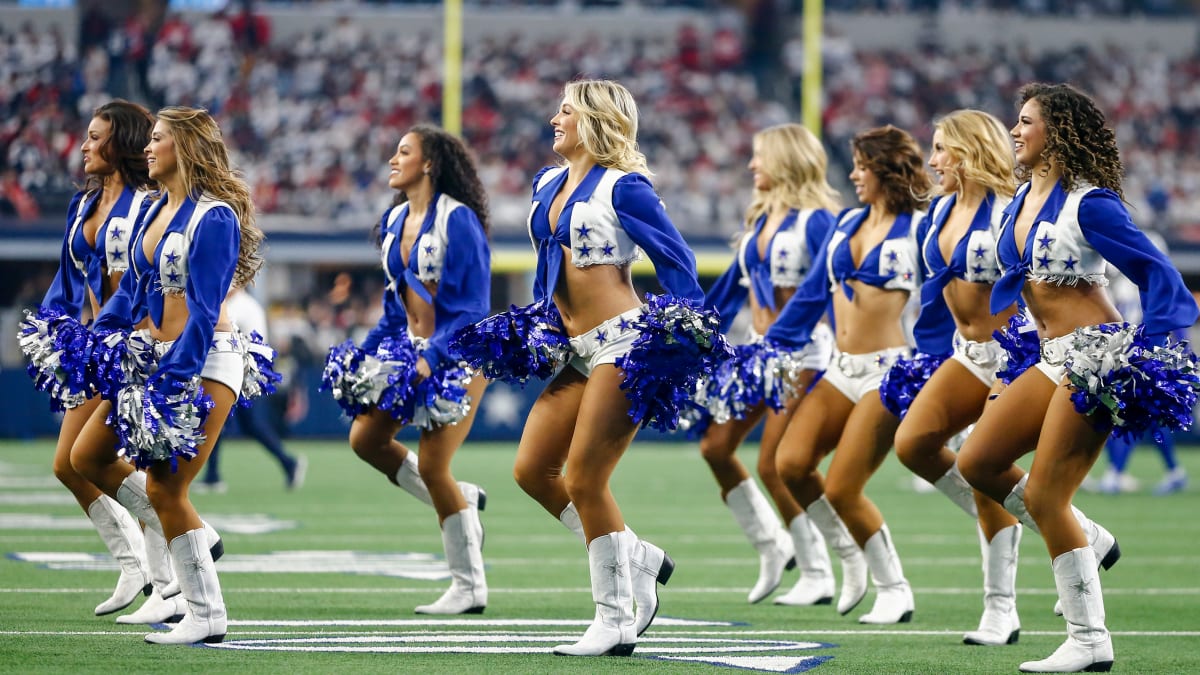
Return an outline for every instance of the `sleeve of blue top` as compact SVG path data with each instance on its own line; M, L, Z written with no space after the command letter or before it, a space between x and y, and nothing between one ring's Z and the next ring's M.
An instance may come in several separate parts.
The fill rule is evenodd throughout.
M807 249L811 254L811 259L815 262L823 244L837 224L834 216L829 210L819 209L812 213L806 226L806 241Z
M547 273L546 269L547 261L538 248L539 244L535 241L530 241L534 247L537 256L532 293L534 299L539 302L546 300L550 291L545 288L544 277ZM536 194L539 183L546 172L554 168L553 166L547 166L538 171L533 179L531 189L531 197ZM550 243L543 242L540 246L555 245L552 237ZM544 208L550 208L547 203ZM553 305L552 300L548 304ZM530 234L532 240L532 230Z
M917 349L921 353L937 355L952 353L953 346L954 319L940 289L924 285L919 289L921 305L918 317L913 327L913 333ZM918 265L922 280L929 279L931 275L925 260L924 245L930 229L935 208L933 204L916 228L916 238Z
M744 305L749 293L749 289L740 283L743 277L740 265L736 256L728 269L715 281L706 294L704 303L707 308L717 311L720 318L719 330L724 334L730 329L739 310Z
M635 173L623 176L616 183L613 190L613 204L621 224L628 236L644 251L653 262L658 280L666 291L674 296L690 299L699 305L704 302L704 294L698 282L694 254L669 218L660 199L644 176Z
M830 228L818 251L814 256L812 265L799 286L782 310L776 320L768 330L765 337L770 341L792 349L801 349L810 342L813 329L828 309L831 297L827 263L827 248L836 228Z
M158 369L148 384L167 394L178 393L191 378L201 373L208 354L222 305L230 288L238 260L240 247L240 231L239 224L232 210L226 207L216 207L204 214L202 221L196 229L188 253L188 272L185 294L188 316L182 332L160 360Z
M447 223L448 246L434 304L435 312L435 329L423 354L430 367L436 369L447 356L449 342L456 330L486 318L490 308L490 251L485 233L477 216L469 207L459 207L450 214Z
M72 225L81 200L85 197L81 191L72 199L67 212L67 220L58 270L42 302L42 306L55 309L76 319L80 318L87 288L86 280L83 273L73 263L70 251L71 243L70 238Z
M1131 220L1127 211L1117 195L1109 190L1096 190L1085 196L1079 206L1079 223L1085 239L1108 261L1138 286L1143 310L1143 322L1149 336L1164 336L1172 331L1194 325L1200 312L1180 273L1171 262Z
M402 304L395 289L389 287L384 290L382 301L383 314L378 324L370 330L362 342L361 349L369 353L374 352L384 338L397 335L407 329L407 317ZM381 239L386 236L387 219L390 211L385 212L381 219L380 233Z

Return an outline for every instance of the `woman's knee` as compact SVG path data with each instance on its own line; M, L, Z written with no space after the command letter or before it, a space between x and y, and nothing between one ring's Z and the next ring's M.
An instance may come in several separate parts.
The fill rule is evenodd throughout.
M706 434L700 441L699 445L701 457L711 466L723 466L729 463L734 449L729 447L728 441L718 435Z
M904 466L910 469L918 468L926 457L938 450L942 444L938 434L916 428L916 426L902 423L896 432L894 439L894 445L897 457Z
M71 457L68 453L67 455L56 455L52 465L52 469L55 476L64 486L71 488L76 485L87 480L73 465Z
M526 459L519 456L513 468L513 477L518 486L530 496L536 498L549 490L556 476L552 469L544 464Z
M811 454L803 452L778 452L775 458L775 473L784 483L791 485L803 482L812 474L816 467Z

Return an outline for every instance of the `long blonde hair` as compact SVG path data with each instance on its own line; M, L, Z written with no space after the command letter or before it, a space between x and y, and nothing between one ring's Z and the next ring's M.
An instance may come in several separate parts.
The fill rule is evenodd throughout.
M745 227L751 230L759 218L777 209L821 208L836 212L839 208L838 195L827 181L827 155L820 142L811 131L799 124L789 123L766 128L755 134L752 141L754 152L759 158L761 170L770 178L771 186L768 190L755 190L752 200L745 213Z
M626 88L615 81L605 80L581 80L566 84L564 91L563 100L574 109L579 118L577 127L582 147L599 165L624 171L640 173L648 177L653 175L648 168L645 156L639 149L637 144L638 110L634 98Z
M251 200L250 189L240 172L231 167L228 151L219 128L212 116L204 109L184 107L166 107L159 111L157 118L168 126L175 143L179 174L186 194L194 198L204 194L229 204L240 223L240 250L233 280L234 287L243 287L250 284L263 263L259 248L265 235L256 225L255 209Z
M978 110L964 109L950 113L935 123L935 130L942 131L942 144L957 162L958 190L961 194L965 181L977 184L998 195L1010 197L1014 194L1016 185L1015 160L1011 139L1003 124L993 115Z

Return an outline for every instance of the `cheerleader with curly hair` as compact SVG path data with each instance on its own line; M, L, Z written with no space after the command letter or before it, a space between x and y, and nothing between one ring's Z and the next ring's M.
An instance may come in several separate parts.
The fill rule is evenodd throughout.
M1067 640L1048 658L1020 664L1021 672L1109 671L1113 663L1113 646L1106 626L1098 566L1109 567L1120 553L1111 535L1097 538L1070 503L1111 433L1136 434L1154 426L1187 426L1197 386L1194 355L1167 338L1172 331L1194 324L1200 311L1173 265L1132 222L1121 196L1122 165L1113 132L1091 98L1068 85L1035 83L1021 89L1019 119L1011 131L1022 184L1006 211L996 250L1003 272L990 297L991 310L998 313L1023 297L1041 337L1041 360L1018 376L983 413L959 454L958 467L973 487L1005 505L1027 527L1040 532L1050 554L1058 596L1067 625ZM1141 290L1144 312L1142 326L1125 325L1105 289L1105 267L1110 261ZM1035 458L1026 476L1012 462L1032 450Z

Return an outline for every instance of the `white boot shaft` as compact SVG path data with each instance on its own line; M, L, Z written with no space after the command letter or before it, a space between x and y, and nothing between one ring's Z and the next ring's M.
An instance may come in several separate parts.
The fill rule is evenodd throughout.
M187 604L181 592L164 599L157 587L138 610L130 614L119 616L115 622L119 624L138 624L149 625L167 623L177 623L183 619L187 611Z
M1026 528L1040 536L1040 529L1029 513L1024 500L1025 487L1028 481L1028 474L1024 474L1003 502L1004 508L1020 522Z
M442 524L442 538L446 559L451 575L451 586L435 603L416 607L415 612L419 614L481 614L487 606L488 590L482 555L482 526L479 521L478 510L467 508L446 518Z
M740 528L759 554L760 569L758 579L748 595L748 601L752 604L759 602L775 591L782 579L783 572L794 568L796 563L792 540L783 529L775 512L753 478L748 478L727 493L726 502Z
M868 587L868 566L863 553L845 525L825 496L821 497L807 506L806 510L811 520L840 559L842 567L842 585L837 607L839 613L845 615L854 609L864 598Z
M120 575L116 588L110 597L96 607L94 611L97 616L106 615L123 609L132 604L139 594L149 595L151 580L145 553L145 544L141 530L127 510L114 500L102 494L88 506L87 513L100 537L120 568Z
M587 546L587 541L577 509L573 503L568 503L559 516L560 522L570 531L577 536L581 544Z
M146 530L152 530L165 539L161 522L148 497L146 475L141 472L135 471L124 479L117 493L117 501L145 524ZM214 561L220 559L224 551L223 543L217 531L208 522L202 521L206 540L210 548L210 554Z
M635 540L630 559L632 593L636 607L635 614L635 633L640 637L651 624L657 614L659 606L658 584L666 585L675 569L675 562L664 550L649 542L637 538L633 531L627 527L625 532Z
M1111 637L1105 625L1105 611L1095 555L1090 546L1063 553L1054 559L1053 566L1056 588L1062 602L1067 626L1068 639L1049 657L1043 660L1021 663L1020 672L1105 672L1111 669L1113 661Z
M201 528L189 531L172 539L169 546L177 578L187 605L186 615L174 629L165 633L153 633L145 636L146 642L157 644L174 644L219 643L225 638L227 624L227 616L220 585L205 531Z
M433 501L427 487L419 473L419 460L415 452L408 451L394 477L395 483L427 506L433 508ZM469 508L485 511L487 494L480 486L460 480L458 486Z
M634 651L637 639L634 619L631 575L629 562L636 539L629 531L619 531L600 536L590 542L588 549L592 593L596 608L595 618L579 642L571 645L557 645L552 652L561 655L588 656L628 656Z
M933 483L935 487L974 520L978 518L977 506L975 502L973 489L961 474L955 463L945 474Z
M1019 523L1000 530L989 543L982 530L977 528L980 540L983 563L984 595L984 610L977 629L966 633L963 640L965 644L994 646L1018 643L1020 624L1015 601L1015 589L1019 547L1023 527Z
M788 593L775 598L774 603L778 605L798 606L821 605L831 604L835 589L835 581L830 560L824 539L807 514L802 512L789 523L789 530L792 540L801 577Z
M864 552L877 593L872 610L858 619L861 624L886 624L905 623L911 620L914 609L914 600L911 588L904 575L901 563L886 524L868 539L864 548Z
M1098 565L1105 570L1109 569L1119 560L1121 553L1119 545L1114 535L1105 528L1089 518L1079 509L1073 505L1071 507L1072 513L1084 532L1089 546L1094 552Z

